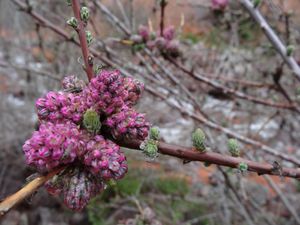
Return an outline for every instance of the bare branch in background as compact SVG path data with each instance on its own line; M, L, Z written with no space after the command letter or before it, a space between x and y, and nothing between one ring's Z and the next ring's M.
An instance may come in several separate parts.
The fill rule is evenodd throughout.
M287 52L287 45L286 47L278 36L273 30L260 12L259 13L258 7L254 7L254 4L249 0L240 0L241 3L253 18L259 25L276 50L281 56L288 66L290 67L294 74L296 78L300 81L300 68L297 62L293 56L289 56Z

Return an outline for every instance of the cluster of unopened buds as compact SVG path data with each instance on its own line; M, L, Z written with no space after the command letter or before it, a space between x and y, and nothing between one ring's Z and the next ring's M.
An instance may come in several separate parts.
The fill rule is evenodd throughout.
M178 39L176 39L176 31L174 27L175 26L169 26L164 29L162 33L159 31L155 32L150 30L148 27L141 25L138 29L138 33L135 35L131 35L131 40L137 48L140 47L145 47L145 46L151 50L156 50L163 54L167 56L173 57L177 57L181 54L180 47L180 43Z
M56 92L52 91L40 98L36 102L37 113L39 118L39 129L33 133L32 137L26 141L23 147L27 163L41 173L45 173L58 168L65 168L44 185L50 194L63 194L65 205L74 210L82 210L91 198L102 191L106 183L115 180L121 179L127 171L127 164L125 155L121 152L120 147L113 141L128 138L143 140L148 136L150 124L146 120L144 115L137 112L131 107L137 103L145 86L135 79L121 76L120 72L116 70L103 70L87 84L73 76L66 77L63 81L63 91Z

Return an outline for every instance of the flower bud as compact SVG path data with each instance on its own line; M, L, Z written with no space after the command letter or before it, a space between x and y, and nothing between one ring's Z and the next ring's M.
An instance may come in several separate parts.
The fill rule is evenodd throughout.
M158 127L151 127L150 130L150 139L157 140L159 140L160 132Z
M150 32L148 27L141 25L140 25L138 29L138 34L142 37L144 41L147 41L149 38Z
M93 39L92 33L91 32L87 30L86 33L86 37L88 45L90 45L92 43Z
M175 30L174 26L170 26L166 28L165 28L163 32L163 36L166 40L171 41L175 36Z
M77 29L78 25L78 22L76 18L75 17L71 17L68 21L67 19L67 24L75 29Z
M230 152L232 156L237 157L240 155L240 151L238 141L235 139L229 139L227 144L229 151Z
M83 124L86 129L91 133L95 134L98 133L101 127L100 117L98 115L96 111L92 109L88 109L84 114L83 119Z
M90 16L89 9L86 7L82 7L80 11L80 15L82 20L85 22L87 22Z
M194 133L192 135L193 146L199 151L201 152L205 152L206 151L205 142L205 133L199 128L197 129L196 129Z
M140 147L143 151L143 153L147 156L151 158L156 158L158 155L158 145L157 147L158 142L152 139L147 139L149 140L146 140L142 143Z
M239 163L238 167L241 172L246 172L248 170L248 166L247 163L242 162L240 163Z

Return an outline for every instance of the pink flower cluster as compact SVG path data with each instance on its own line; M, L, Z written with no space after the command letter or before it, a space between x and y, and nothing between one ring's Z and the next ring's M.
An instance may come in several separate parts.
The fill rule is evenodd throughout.
M40 172L46 172L51 170L61 165L65 165L73 162L76 158L78 153L82 151L83 147L84 147L82 141L78 141L81 135L77 127L73 122L67 121L62 121L54 123L50 122L46 122L41 124L38 131L35 131L30 139L26 141L23 146L23 150L25 154L27 164L36 168Z
M40 120L52 121L52 122L61 120L65 119L70 120L76 123L80 122L84 113L88 108L84 101L82 103L82 98L80 94L60 92L49 91L45 97L39 98L36 102L37 113Z
M125 105L118 113L114 114L110 117L105 120L104 123L106 125L110 128L112 136L117 139L121 137L125 137L143 140L147 137L149 128L149 124L145 123L145 115L143 114L138 113L134 110L129 108Z
M213 10L224 10L227 6L229 3L229 1L227 0L211 0L211 6Z
M154 32L150 32L149 28L145 26L141 25L138 29L138 34L141 38L140 37L141 42L145 43L148 48L154 50L158 50L163 54L168 55L166 56L176 57L180 55L180 46L179 42L175 37L175 30L174 26L170 26L165 28L162 33L160 35L160 31Z
M117 180L122 178L127 171L127 167L125 155L120 151L120 147L113 142L109 140L105 140L103 136L97 135L92 139L87 142L85 155L84 153L83 157L83 161L91 173L95 175L100 175L105 182L111 179L115 179Z
M119 71L115 70L111 71L105 70L92 79L88 85L82 85L82 82L78 80L74 76L65 78L63 82L63 86L66 91L72 90L74 92L50 92L36 101L36 106L38 115L40 122L39 130L34 132L31 138L25 142L23 149L28 164L40 172L44 173L65 165L69 172L61 173L47 183L47 190L53 194L62 194L68 207L75 210L80 210L87 204L90 198L101 191L105 183L111 179L116 180L121 179L127 171L127 164L125 155L121 152L120 147L111 140L105 137L113 137L114 139L131 138L143 140L147 137L150 125L146 120L144 115L137 112L132 108L137 102L144 88L143 84L129 77L122 77ZM95 126L101 121L102 125L98 132L92 133L84 126L83 117L88 124L86 112L91 110L95 112L92 116L98 117L98 122ZM91 119L92 126L95 120Z

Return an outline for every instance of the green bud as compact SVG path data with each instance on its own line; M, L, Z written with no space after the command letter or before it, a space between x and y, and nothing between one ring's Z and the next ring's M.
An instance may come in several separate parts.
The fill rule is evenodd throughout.
M292 45L288 45L290 46L287 46L286 51L287 56L291 56L295 49L296 48Z
M89 9L86 7L82 7L80 11L80 14L82 21L87 22L90 16Z
M254 0L253 2L254 8L257 8L261 2L261 0Z
M206 140L205 133L199 128L197 129L196 129L192 135L193 146L199 151L201 152L205 152L206 149L205 144L205 138Z
M239 145L238 141L235 139L229 139L227 144L228 146L229 152L230 152L232 156L236 157L240 156L240 152Z
M143 43L139 44L134 44L132 47L134 52L137 52L142 50L145 49L146 45Z
M248 165L246 163L242 162L240 163L239 163L238 167L241 172L246 172L248 169Z
M67 24L75 29L77 29L78 25L78 22L76 18L75 17L71 17L68 21L67 19Z
M70 6L72 5L71 0L66 0L67 5Z
M95 134L98 133L101 128L101 125L100 118L96 111L92 109L88 109L84 114L83 119L83 124L86 129L91 133Z
M151 127L150 130L150 139L157 140L159 140L160 132L158 127Z
M149 140L146 140L142 143L140 147L143 151L143 153L147 156L151 158L156 158L158 155L158 142L152 139L147 139Z
M91 32L87 30L86 33L86 37L88 45L90 45L92 43L93 39L92 33Z

